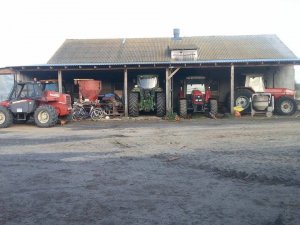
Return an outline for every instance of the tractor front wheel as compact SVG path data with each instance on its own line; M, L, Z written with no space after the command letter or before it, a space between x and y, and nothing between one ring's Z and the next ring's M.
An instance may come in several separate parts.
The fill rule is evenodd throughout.
M134 92L129 94L129 106L128 104L129 112L129 116L134 117L138 117L139 115L139 93Z
M289 97L283 96L282 95L275 103L275 110L278 114L283 115L292 115L296 112L297 108L297 104L295 100Z
M43 128L45 128L55 126L58 121L58 116L56 111L55 108L49 105L40 105L36 110L34 114L34 120L37 126Z
M213 99L212 98L209 102L210 106L210 111L209 111L211 115L215 116L218 112L218 105L217 100Z
M181 117L186 118L187 116L187 100L185 99L180 99L179 102L179 114Z
M6 108L2 106L0 106L0 128L6 128L10 126L13 122L13 116L11 112Z
M157 115L158 117L162 117L165 116L166 112L166 101L165 94L161 92L159 92L158 94L157 92L156 101L156 109Z

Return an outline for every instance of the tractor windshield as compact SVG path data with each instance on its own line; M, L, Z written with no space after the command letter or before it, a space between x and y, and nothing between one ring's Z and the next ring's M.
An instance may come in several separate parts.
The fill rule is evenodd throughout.
M265 88L264 81L262 76L254 76L248 75L246 78L245 86L248 87L252 88L255 92L265 92Z
M58 82L41 82L42 86L42 90L47 91L47 90L50 91L59 92L59 89ZM62 92L65 93L66 93L66 90L64 84L62 87Z
M141 88L146 89L151 89L156 87L157 85L157 77L139 77L138 82L138 84Z
M43 90L46 90L58 92L58 87L57 83L44 83L43 86Z
M17 99L19 96L24 86L23 84L18 84L16 82L12 89L10 95L10 99Z
M187 93L185 94L191 94L193 90L198 90L202 92L205 92L205 85L203 84L187 84Z
M15 84L15 85L10 95L10 99L19 99L30 98L34 98L42 96L42 93L40 84L28 83L18 83L20 84Z

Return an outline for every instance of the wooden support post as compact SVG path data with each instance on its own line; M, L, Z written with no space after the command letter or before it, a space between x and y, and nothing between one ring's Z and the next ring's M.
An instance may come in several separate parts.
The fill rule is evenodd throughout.
M171 71L171 75L170 73L168 77L170 80L180 69L181 68L176 68L172 73Z
M173 94L174 96L174 88L173 90L174 87L173 82L173 78L170 78L170 82L171 82L170 86L171 90L171 108L173 113L174 98Z
M62 93L63 91L63 89L62 86L63 88L62 83L62 71L60 70L58 70L58 89L59 93Z
M17 81L17 71L14 71L13 77L14 79L14 83L18 82Z
M18 82L22 81L21 78L20 71L17 71L15 77L15 81Z
M233 110L234 106L234 65L231 65L231 69L230 84L231 84L230 89L230 110L231 114L234 114L234 108Z
M169 113L173 111L172 108L172 104L171 100L172 102L171 95L171 80L169 76L169 72L170 74L169 68L166 68L166 109L167 113Z
M128 117L128 73L127 69L124 69L124 95L123 93L124 99L124 116L127 117Z
M167 68L166 69L166 111L169 112L173 112L173 77L180 69L181 68L176 68L173 72L171 69Z

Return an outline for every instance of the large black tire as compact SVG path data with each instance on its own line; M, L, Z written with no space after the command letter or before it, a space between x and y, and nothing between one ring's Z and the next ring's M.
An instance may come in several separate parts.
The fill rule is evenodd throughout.
M179 114L181 117L186 118L187 116L187 100L185 99L180 99L179 102Z
M129 103L128 107L129 111L129 116L134 117L138 117L139 115L139 93L136 93L134 92L129 94Z
M218 105L217 100L213 99L210 99L209 104L210 112L209 110L210 114L212 114L214 117L218 112Z
M234 106L241 106L244 110L243 109L242 113L250 113L251 111L251 105L250 98L252 97L253 91L252 91L248 89L241 89L243 88L235 90L234 99Z
M6 128L10 126L13 122L13 116L11 112L6 108L2 106L0 106L0 128Z
M56 125L58 121L58 116L56 111L55 108L49 105L41 105L35 110L34 114L34 118L35 124L39 127L43 128L52 127Z
M275 102L275 109L276 113L280 114L281 115L292 115L296 112L297 108L297 104L295 100L291 98L286 96L282 96L276 101Z
M165 116L166 112L166 98L164 93L160 92L158 94L157 92L156 99L156 113L158 117L161 117Z

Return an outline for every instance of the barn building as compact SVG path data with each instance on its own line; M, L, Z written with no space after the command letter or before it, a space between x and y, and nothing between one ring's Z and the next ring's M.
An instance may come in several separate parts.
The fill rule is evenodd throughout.
M300 59L275 35L214 36L181 37L178 29L174 29L173 37L157 38L133 38L111 39L67 39L50 59L47 64L23 66L18 66L7 68L14 71L15 79L24 81L36 79L59 79L59 91L63 90L63 83L72 90L73 79L94 79L102 81L102 93L109 93L116 92L121 93L125 101L125 116L128 116L128 94L135 84L137 75L142 74L158 74L160 85L165 90L167 111L178 111L178 97L182 79L192 76L201 76L212 82L210 87L213 94L218 100L220 108L226 108L229 93L233 93L235 87L244 86L246 74L263 74L266 87L281 87L295 89L295 76L294 65L300 65ZM233 95L229 100L233 101Z

